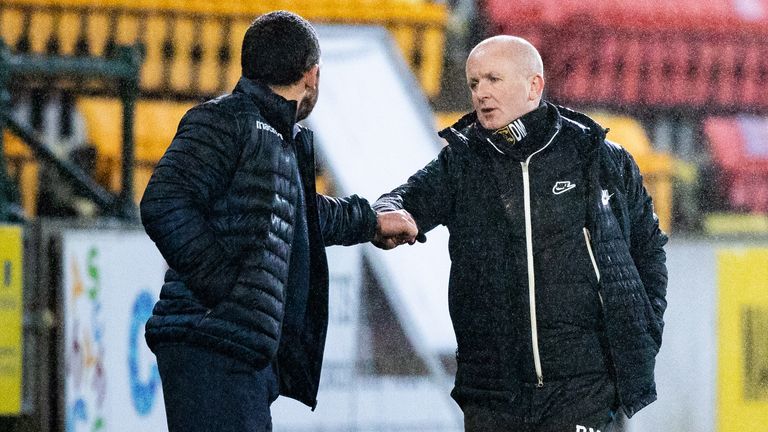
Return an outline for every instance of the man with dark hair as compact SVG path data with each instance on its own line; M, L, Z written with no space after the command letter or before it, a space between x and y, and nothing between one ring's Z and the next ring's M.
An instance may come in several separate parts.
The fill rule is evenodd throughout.
M377 210L408 210L420 229L419 239L437 224L447 225L450 235L449 249L451 260L449 307L457 341L457 374L452 395L464 412L467 432L529 431L536 432L609 431L615 411L621 407L630 416L656 399L654 364L661 342L667 278L664 248L667 238L660 228L637 166L627 151L605 139L607 131L585 115L543 101L544 71L540 55L530 42L511 36L495 36L476 45L466 62L466 77L475 110L439 134L449 142L436 159L374 205Z
M276 12L258 18L259 24L250 26L245 33L241 54L242 75L252 80L270 83L274 85L286 85L294 83L300 79L302 74L320 61L320 46L313 27L300 17L290 13L282 12ZM275 44L275 37L279 37L283 40L281 44ZM290 26L290 32L285 32Z
M270 404L281 394L298 400L315 409L328 317L328 270L324 246L337 244L349 245L370 241L387 248L415 239L416 226L405 211L376 214L365 199L353 195L342 199L316 194L312 132L296 123L311 113L318 95L320 49L315 31L307 21L289 12L275 12L261 16L252 23L243 41L243 75L232 93L198 105L186 113L169 148L158 163L140 204L143 226L169 264L161 295L146 326L146 341L157 357L170 431L254 432L271 430Z

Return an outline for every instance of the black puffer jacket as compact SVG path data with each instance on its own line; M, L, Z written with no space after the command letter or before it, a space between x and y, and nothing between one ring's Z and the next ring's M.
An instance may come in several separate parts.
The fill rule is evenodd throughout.
M202 104L190 110L183 118L173 141L157 166L140 204L143 225L170 266L157 304L146 326L146 338L150 348L163 343L189 343L240 359L261 370L279 355L281 393L315 407L327 325L328 272L324 246L336 244L348 245L368 241L373 237L377 218L367 201L356 196L340 199L316 195L314 177L315 168L311 132L294 124L297 103L287 101L258 83L242 78L232 94ZM306 219L309 237L310 285L306 305L290 305L306 310L303 328L282 333L282 327L297 201L299 192L295 174L298 165L306 197Z
M525 262L525 253L512 238L507 206L520 202L498 188L491 175L486 143L479 142L469 130L477 118L472 113L439 134L449 142L434 161L412 176L407 183L380 198L374 206L378 210L407 209L424 233L441 223L450 231L449 250L452 262L449 285L449 307L458 345L456 386L452 394L459 404L482 401L512 401L519 390L519 343L532 327L527 317L515 316L509 284L525 284L525 275L518 274L521 260ZM591 234L591 244L600 274L599 290L603 301L603 318L621 404L629 416L656 399L653 373L656 354L660 345L667 280L664 249L666 237L659 229L650 198L645 191L637 166L625 150L605 140L605 130L583 114L550 105L557 117L553 147L564 141L575 141L588 184L584 190L586 215L581 216ZM567 211L550 217L567 217ZM604 193L611 196L604 205Z

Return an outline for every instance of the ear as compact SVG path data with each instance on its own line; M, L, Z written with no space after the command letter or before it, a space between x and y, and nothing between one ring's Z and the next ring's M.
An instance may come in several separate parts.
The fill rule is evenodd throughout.
M528 98L532 101L541 98L543 91L545 83L544 78L539 74L535 74L531 80Z
M316 89L319 83L319 65L315 64L317 65L312 66L308 71L304 73L303 78L306 86L311 88Z

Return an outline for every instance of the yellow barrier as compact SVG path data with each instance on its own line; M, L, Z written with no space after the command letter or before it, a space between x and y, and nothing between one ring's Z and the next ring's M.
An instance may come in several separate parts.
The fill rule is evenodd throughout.
M768 249L722 249L718 254L718 325L717 419L717 432L765 431L768 424L768 336Z
M22 376L22 290L23 286L22 275L23 239L21 226L0 225L0 285L0 342L0 396L0 415L17 415L21 412Z

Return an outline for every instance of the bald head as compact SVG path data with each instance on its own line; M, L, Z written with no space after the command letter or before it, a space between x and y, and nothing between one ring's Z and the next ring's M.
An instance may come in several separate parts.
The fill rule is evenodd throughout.
M466 64L467 81L472 93L472 102L482 126L489 129L495 129L505 126L521 116L537 108L540 102L544 87L543 64L540 55L534 46L524 39L518 37L505 35L491 37L481 42L471 51Z
M469 58L482 52L491 53L507 58L511 62L512 62L521 74L528 75L538 74L544 77L543 63L540 55L537 49L528 41L520 37L504 35L499 35L484 40L474 47L470 53Z

